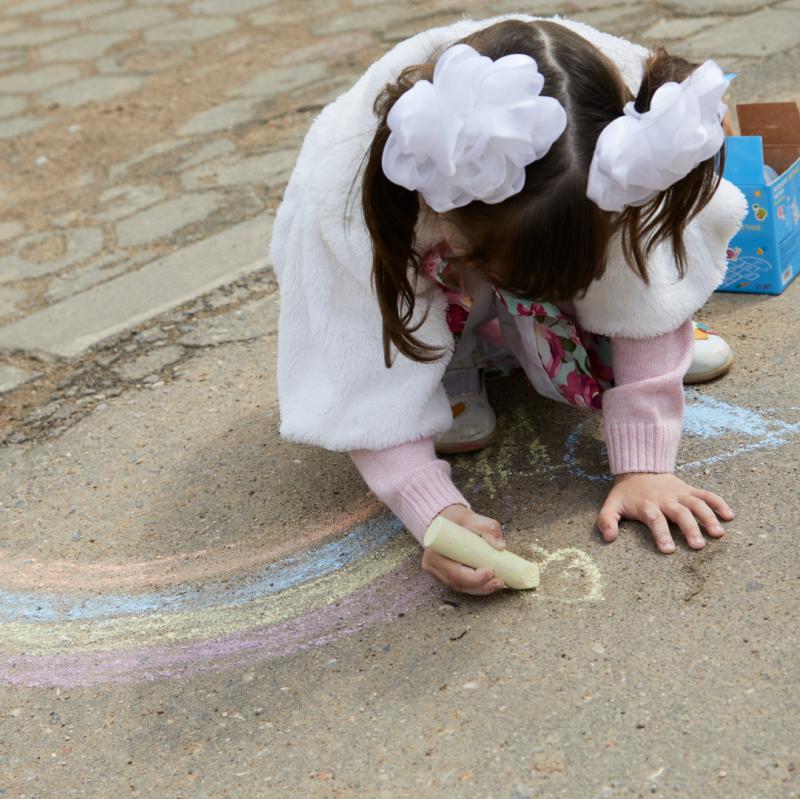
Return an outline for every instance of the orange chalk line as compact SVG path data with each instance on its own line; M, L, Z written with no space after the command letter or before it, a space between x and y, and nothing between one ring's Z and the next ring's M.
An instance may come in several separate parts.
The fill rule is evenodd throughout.
M275 547L231 545L166 556L144 561L85 563L75 561L35 559L0 549L0 587L10 590L36 590L67 593L71 592L90 593L124 589L131 591L151 589L199 580L208 580L229 574L249 571L308 548L367 520L383 506L376 498L370 497L342 516L302 536L295 536Z

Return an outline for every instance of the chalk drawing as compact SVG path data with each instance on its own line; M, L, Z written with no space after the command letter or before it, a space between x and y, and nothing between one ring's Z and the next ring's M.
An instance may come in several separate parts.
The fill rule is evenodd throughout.
M141 613L161 613L207 609L222 606L237 606L279 593L294 586L326 576L371 554L403 532L400 522L379 515L357 526L343 537L310 550L273 562L249 575L247 582L232 586L229 579L211 580L198 587L192 585L158 593L114 594L78 598L56 593L30 593L0 590L0 620L17 621L76 621Z
M550 553L537 545L529 544L528 548L532 555L532 559L538 563L542 580L546 581L554 565L566 562L565 573L574 572L579 579L583 579L587 584L584 592L572 597L563 597L552 591L549 598L556 598L563 602L571 603L584 602L598 602L604 599L602 575L600 570L596 563L586 552L574 547L562 548ZM545 589L545 584L540 587Z
M465 483L465 490L469 492L485 492L492 500L501 492L507 489L512 479L520 477L539 477L553 470L546 448L539 440L538 435L524 409L518 406L510 413L511 419L505 427L506 431L497 444L478 453L470 464ZM521 469L512 468L513 455L518 455L523 441L528 441L527 450L527 462L533 469Z
M36 591L47 563L40 561L28 576L30 584L0 591L0 681L19 686L71 687L173 678L261 663L324 645L382 623L392 622L423 606L432 606L445 589L419 568L419 547L392 515L382 509L335 538L232 577L180 584L168 583L160 590L153 590L149 569L126 563L125 593L88 593L92 589L73 583L70 591ZM528 546L546 578L539 590L528 595L564 602L602 600L602 583L597 565L582 551L571 547L550 553L534 545ZM78 564L59 562L64 574L82 574ZM173 562L195 570L197 560L182 556ZM347 526L364 514L360 508L343 516ZM106 577L94 563L93 579L106 586ZM218 565L213 560L205 564L209 574L219 575ZM121 564L105 564L112 571ZM55 582L62 587L63 573Z
M419 567L419 547L395 517L371 503L373 516L361 522L362 509L344 514L345 528L338 537L242 573L230 575L225 579L196 580L196 558L177 559L194 577L191 584L167 584L162 591L153 591L148 569L128 568L128 577L144 575L136 584L126 581L126 593L105 592L91 596L86 587L73 583L69 591L37 591L40 569L28 575L31 585L6 588L0 594L0 680L17 685L82 685L176 676L280 657L353 634L373 624L394 619L433 597L440 588ZM213 561L205 563L210 575L221 573ZM92 574L105 585L105 574ZM74 572L61 562L63 573ZM229 556L218 551L221 560Z
M684 420L684 434L687 439L714 441L716 451L704 457L680 463L675 471L689 471L726 461L757 450L778 448L789 444L800 436L800 423L790 423L774 417L767 416L760 412L731 404L693 390L688 392ZM563 461L569 474L585 480L600 482L613 480L609 473L597 473L581 465L578 450L590 423L584 420L567 437Z
M210 549L136 562L91 564L40 560L0 552L0 681L20 686L75 686L172 678L260 663L327 644L432 605L444 588L419 568L419 547L396 520L372 498L342 513L338 521L315 525L296 542L283 540L272 548ZM800 437L800 423L789 423L769 414L733 405L696 392L689 392L684 430L688 441L711 451L680 466L689 471L760 449L782 447ZM497 447L465 465L467 490L484 490L493 497L509 488L513 478L568 474L590 480L608 479L579 462L579 447L585 446L589 423L579 424L567 439L563 463L551 463L523 408L517 408L507 434ZM568 602L596 602L604 599L601 570L588 554L572 546L551 552L524 542L515 542L540 564L543 585L526 597ZM513 465L521 460L526 464L521 472Z

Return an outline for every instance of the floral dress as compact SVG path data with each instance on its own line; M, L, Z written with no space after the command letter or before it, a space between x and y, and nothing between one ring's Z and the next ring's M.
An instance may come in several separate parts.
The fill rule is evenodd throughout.
M593 411L602 410L602 393L614 385L609 338L585 332L568 313L552 303L522 299L493 286L474 272L449 263L447 244L441 243L429 249L422 259L423 272L438 284L448 297L447 321L457 343L454 362L459 362L459 356L474 351L471 363L485 368L489 377L509 374L522 367L538 392L555 400ZM469 332L470 342L463 340Z

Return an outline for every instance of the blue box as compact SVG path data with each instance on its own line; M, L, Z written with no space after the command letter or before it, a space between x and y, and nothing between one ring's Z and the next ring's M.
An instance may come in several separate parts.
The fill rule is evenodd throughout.
M719 291L765 294L780 294L800 271L800 157L796 157L800 140L800 128L791 123L789 130L784 123L798 115L795 103L759 104L762 109L790 105L789 113L777 113L764 128L762 135L727 136L724 176L740 188L747 198L749 210L740 230L730 243L728 251L728 270ZM777 178L765 177L765 155L770 166L776 170L784 168ZM743 112L739 109L741 124Z

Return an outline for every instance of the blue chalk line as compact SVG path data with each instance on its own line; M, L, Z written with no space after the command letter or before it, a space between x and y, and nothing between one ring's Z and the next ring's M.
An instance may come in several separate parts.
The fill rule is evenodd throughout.
M749 437L754 440L724 452L694 461L680 464L676 470L686 471L715 464L753 451L784 446L800 433L800 423L790 423L777 419L771 419L756 411L734 405L700 393L693 391L688 393L689 399L686 406L684 420L684 431L691 436L704 439L712 439L731 434ZM565 453L563 461L570 475L593 482L609 482L614 479L609 474L592 474L578 465L577 448L588 422L581 422L568 436L565 443Z
M383 513L359 525L342 538L272 563L245 578L244 584L232 585L232 581L214 581L197 588L189 586L161 593L108 595L85 597L57 594L33 594L0 590L0 620L22 622L46 622L103 618L132 614L194 610L222 605L227 606L239 605L261 597L276 594L288 588L317 579L371 554L403 532L405 528L399 520L387 513Z

